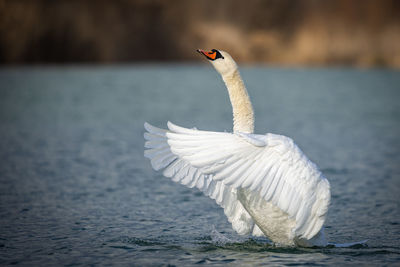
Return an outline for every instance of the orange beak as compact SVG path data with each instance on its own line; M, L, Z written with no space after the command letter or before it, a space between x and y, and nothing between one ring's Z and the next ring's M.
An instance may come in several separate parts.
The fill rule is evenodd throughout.
M206 58L211 60L215 60L217 53L215 52L210 51L210 52L205 51L201 49L197 49L197 53L198 52L206 57Z

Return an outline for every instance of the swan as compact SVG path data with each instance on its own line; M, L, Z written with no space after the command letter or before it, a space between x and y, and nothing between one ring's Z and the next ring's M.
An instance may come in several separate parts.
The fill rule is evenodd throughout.
M310 161L291 139L282 135L268 133L264 135L254 134L254 113L248 93L242 80L236 63L227 52L214 49L208 52L200 49L196 50L207 59L220 74L227 88L233 111L233 133L205 131L180 127L168 121L168 130L160 129L145 122L145 157L150 158L153 170L163 170L163 175L190 188L196 187L222 207L233 229L241 235L265 236L277 245L310 247L327 245L323 227L330 201L330 184L314 163Z

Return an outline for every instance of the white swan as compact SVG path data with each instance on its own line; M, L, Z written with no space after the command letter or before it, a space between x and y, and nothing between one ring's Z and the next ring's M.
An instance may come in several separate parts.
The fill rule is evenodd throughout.
M214 49L209 52L197 50L209 60L221 75L227 87L232 105L234 122L233 133L203 131L180 127L168 122L168 130L160 129L145 123L146 133L145 156L151 159L152 167L156 170L163 170L164 175L191 188L196 187L213 199L222 207L234 230L240 234L252 234L256 236L266 236L275 243L287 246L325 246L327 243L324 235L323 226L330 201L330 186L328 181L317 168L302 152L290 138L273 134L259 135L253 134L254 124L253 109L246 89L240 76L237 65L228 53Z

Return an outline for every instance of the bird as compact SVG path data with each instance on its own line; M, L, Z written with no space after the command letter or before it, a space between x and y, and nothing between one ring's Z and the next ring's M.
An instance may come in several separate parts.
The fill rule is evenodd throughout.
M227 88L233 112L233 132L214 132L182 127L167 121L168 129L162 129L145 122L145 147L144 156L150 159L152 168L157 171L163 170L163 175L190 188L196 187L222 207L226 216L232 227L239 235L250 235L268 238L276 246L301 247L327 246L327 242L323 226L326 219L331 197L329 182L316 165L311 162L291 138L281 135L269 133L264 135L254 134L254 113L248 92L240 75L238 65L227 52L215 49L208 51L198 49L197 51L209 61L221 76Z

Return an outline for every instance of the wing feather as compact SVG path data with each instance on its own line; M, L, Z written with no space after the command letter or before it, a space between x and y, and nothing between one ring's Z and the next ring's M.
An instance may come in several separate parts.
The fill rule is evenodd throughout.
M296 221L295 235L301 238L310 239L318 233L324 223L330 199L329 183L313 163L309 161L291 139L283 136L271 134L261 135L238 133L230 133L203 131L184 128L168 122L168 131L146 124L145 142L145 156L151 159L152 166L157 170L165 168L164 175L189 187L197 187L224 208L225 213L236 231L243 233L248 232L260 233L236 197L236 190L240 188L248 188L253 192L258 192L263 199L278 207Z

